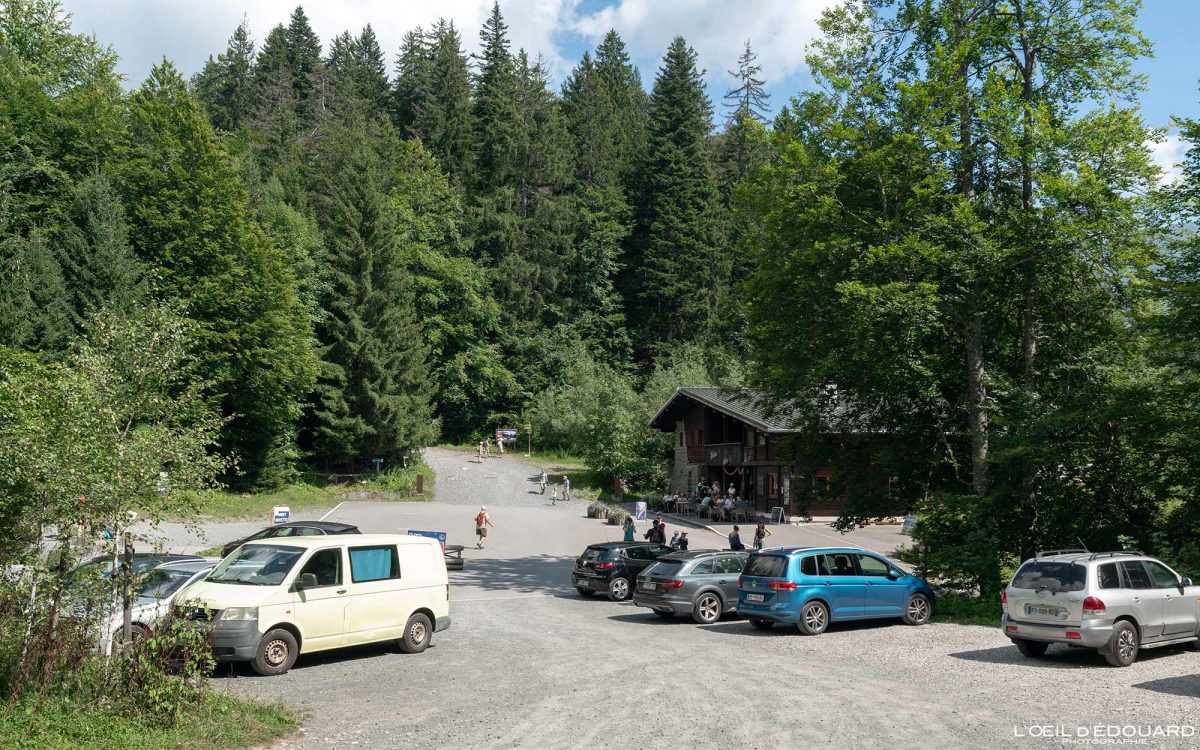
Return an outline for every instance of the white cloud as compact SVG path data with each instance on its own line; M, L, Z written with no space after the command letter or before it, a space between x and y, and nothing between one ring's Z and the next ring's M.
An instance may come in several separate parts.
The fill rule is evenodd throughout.
M1152 161L1160 168L1161 174L1159 180L1161 185L1169 185L1180 179L1182 173L1180 166L1184 159L1189 144L1182 140L1177 133L1167 133L1161 141L1157 142L1151 141L1146 144L1150 151Z
M579 15L572 28L590 40L598 41L611 27L621 34L637 61L642 64L645 84L650 87L663 53L675 36L682 36L697 52L700 65L707 70L710 97L718 101L731 83L726 71L733 69L747 39L758 54L768 86L808 73L804 58L807 44L818 34L817 22L826 8L836 4L839 0L676 0L617 0L614 4L591 13Z

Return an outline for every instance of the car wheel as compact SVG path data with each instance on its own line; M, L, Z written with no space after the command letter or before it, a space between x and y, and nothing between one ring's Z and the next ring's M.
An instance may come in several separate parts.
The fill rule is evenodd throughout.
M666 620L673 619L675 614L673 611L665 610L654 610L654 613L660 618Z
M263 676L271 676L285 674L293 665L298 653L298 645L294 636L289 631L281 629L274 629L265 634L260 641L253 660L251 664L254 671Z
M131 626L129 646L140 644L148 640L151 635L150 629L144 625L134 622ZM123 627L118 626L112 635L110 643L114 651L121 651L126 645L124 638Z
M710 624L719 620L723 611L723 604L719 596L712 592L708 592L701 595L697 600L694 606L693 613L693 619L700 624Z
M1026 657L1033 658L1042 657L1046 652L1049 644L1044 642L1033 641L1021 639L1013 639L1020 653Z
M1132 624L1126 621L1118 621L1114 626L1108 642L1100 651L1110 665L1120 667L1130 666L1136 661L1139 651L1138 631Z
M593 590L581 587L575 587L580 596L584 598L591 598L595 593Z
M829 623L829 611L825 604L819 601L815 601L807 604L802 610L798 624L799 631L805 635L819 635L825 631Z
M610 600L618 602L627 600L630 596L630 583L628 579L623 577L616 577L611 579L608 588L608 595Z
M755 629L763 631L769 630L773 627L774 623L773 621L756 618L752 618L748 621Z
M918 626L925 624L929 621L932 612L932 608L929 599L923 594L918 593L911 596L908 601L906 606L905 613L902 618L903 622L909 625Z
M430 620L425 614L415 613L407 621L403 635L399 642L400 650L405 653L413 654L423 652L429 645L433 629Z

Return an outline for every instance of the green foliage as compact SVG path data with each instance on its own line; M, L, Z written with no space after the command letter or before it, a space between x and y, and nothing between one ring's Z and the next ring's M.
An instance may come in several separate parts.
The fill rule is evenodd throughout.
M132 97L130 130L117 173L127 205L133 243L141 258L156 267L158 294L186 300L188 313L196 322L206 355L201 374L221 396L225 413L232 416L224 431L223 446L236 455L243 474L234 481L250 485L278 481L263 472L295 426L302 399L313 383L316 365L311 343L311 323L298 294L297 282L286 255L273 245L248 211L247 197L229 158L172 65L156 66L144 86Z

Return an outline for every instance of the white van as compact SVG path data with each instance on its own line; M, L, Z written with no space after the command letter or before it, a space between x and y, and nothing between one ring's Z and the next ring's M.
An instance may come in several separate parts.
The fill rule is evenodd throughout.
M432 633L450 627L449 587L442 549L435 538L399 535L356 535L344 536L288 537L246 543L223 560L203 579L178 594L176 610L185 619L211 627L212 652L218 661L250 661L255 671L263 675L278 675L290 670L298 654L395 639L406 653L419 653L429 645Z

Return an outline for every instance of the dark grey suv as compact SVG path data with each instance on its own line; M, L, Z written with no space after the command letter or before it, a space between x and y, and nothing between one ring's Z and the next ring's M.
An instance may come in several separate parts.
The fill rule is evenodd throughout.
M668 618L678 615L690 614L697 623L708 624L716 621L726 612L735 611L738 599L738 579L749 556L748 552L698 550L673 553L662 557L638 576L634 599L636 605L650 608L661 617Z

